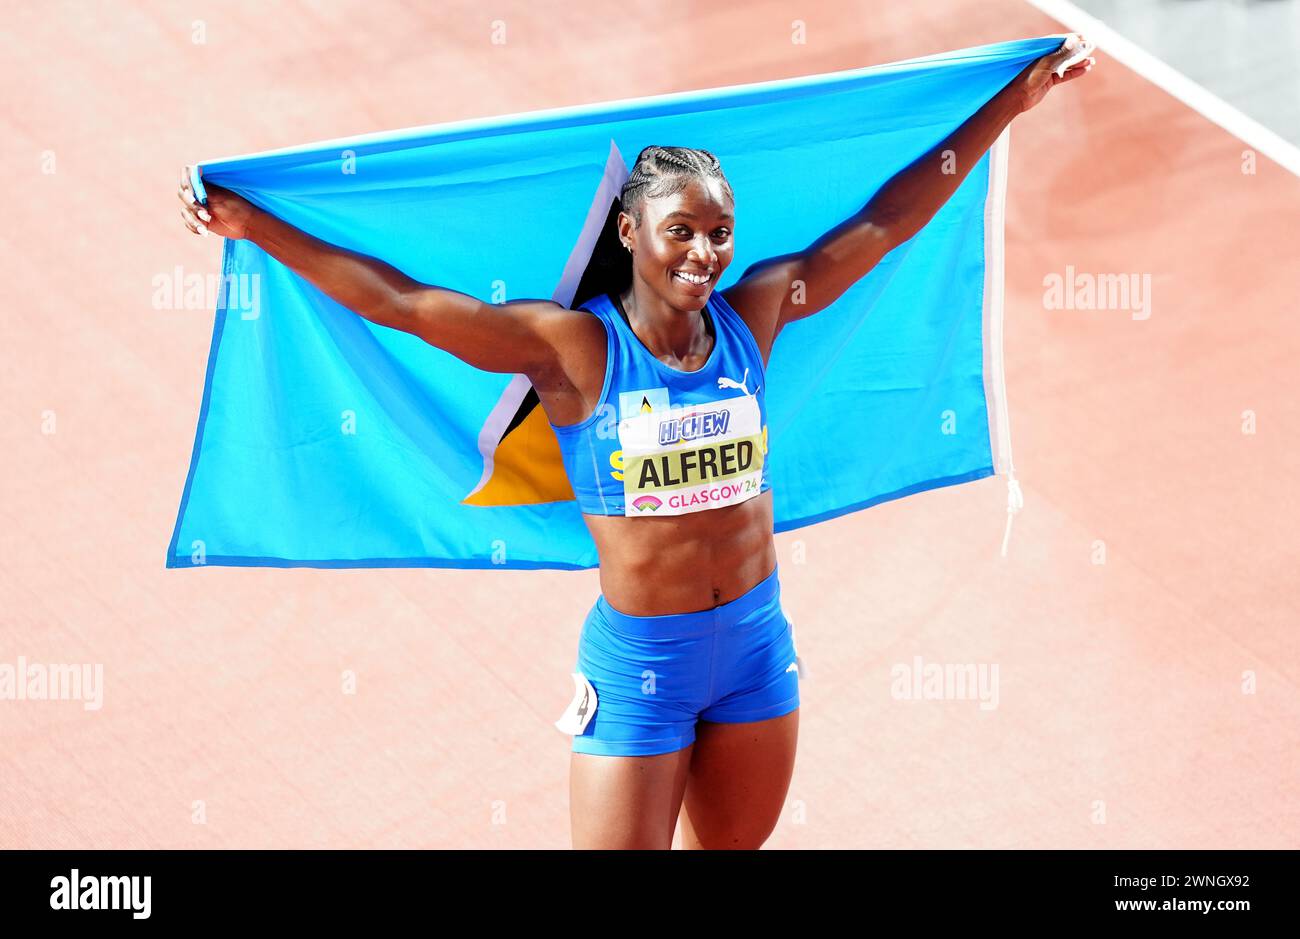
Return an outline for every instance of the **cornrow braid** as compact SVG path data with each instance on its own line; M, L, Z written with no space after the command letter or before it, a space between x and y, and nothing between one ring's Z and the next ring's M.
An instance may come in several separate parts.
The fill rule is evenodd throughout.
M645 199L672 195L681 191L691 178L713 178L721 181L727 194L734 199L734 195L716 156L708 150L678 147L648 146L641 151L622 189L620 200L623 208L640 226L642 205Z

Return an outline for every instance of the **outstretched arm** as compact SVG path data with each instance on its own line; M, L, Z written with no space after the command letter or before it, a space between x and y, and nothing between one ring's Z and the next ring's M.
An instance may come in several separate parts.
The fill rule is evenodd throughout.
M765 260L750 267L739 282L724 292L729 303L744 315L755 335L775 337L786 323L825 309L874 267L890 250L914 236L941 208L1014 117L1041 101L1051 87L1081 76L1092 67L1093 59L1082 60L1058 76L1054 70L1075 55L1083 39L1069 38L1058 51L1033 62L950 135L886 182L861 210L820 237L805 250Z
M457 291L419 283L386 262L319 240L263 210L223 187L207 184L207 205L195 202L187 167L182 173L179 193L184 224L196 233L207 230L231 239L248 239L347 308L377 324L409 332L483 370L536 376L544 374L557 362L557 350L575 315L554 301L520 300L494 306Z

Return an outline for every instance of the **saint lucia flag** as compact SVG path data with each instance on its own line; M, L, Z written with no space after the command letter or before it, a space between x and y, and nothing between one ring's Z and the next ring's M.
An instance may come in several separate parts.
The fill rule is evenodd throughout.
M883 183L958 127L1034 59L1060 48L1060 36L1009 42L858 70L381 133L202 163L202 179L225 187L317 238L387 261L413 278L495 302L545 297L573 307L601 291L619 190L634 158L645 145L697 146L716 153L736 195L736 252L719 291L759 260L801 249L864 206ZM411 335L371 323L341 306L248 241L228 241L196 437L166 566L590 568L599 562L562 467L558 443L527 379L479 370ZM1008 136L1006 132L929 224L826 309L783 328L767 369L769 456L777 532L791 530L919 491L1012 472L1002 361L1002 229Z

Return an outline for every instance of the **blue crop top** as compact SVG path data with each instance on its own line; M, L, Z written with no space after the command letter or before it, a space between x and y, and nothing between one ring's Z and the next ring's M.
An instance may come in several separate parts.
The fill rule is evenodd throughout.
M770 489L767 473L767 428L764 396L765 370L757 343L745 322L715 290L704 307L713 324L715 341L706 365L694 372L677 370L657 359L632 330L608 293L580 305L603 320L607 334L606 370L600 399L589 418L572 425L553 426L568 477L581 511L592 515L652 516L679 515L744 502Z

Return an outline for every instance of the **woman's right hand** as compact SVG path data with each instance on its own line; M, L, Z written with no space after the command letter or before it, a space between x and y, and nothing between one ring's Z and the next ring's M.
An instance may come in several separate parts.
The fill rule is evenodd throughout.
M250 202L227 189L210 184L205 186L207 197L206 205L196 201L190 182L190 167L182 168L178 196L182 202L181 209L182 218L189 229L197 234L205 234L209 231L226 238L241 239L248 237L250 222L260 210Z

